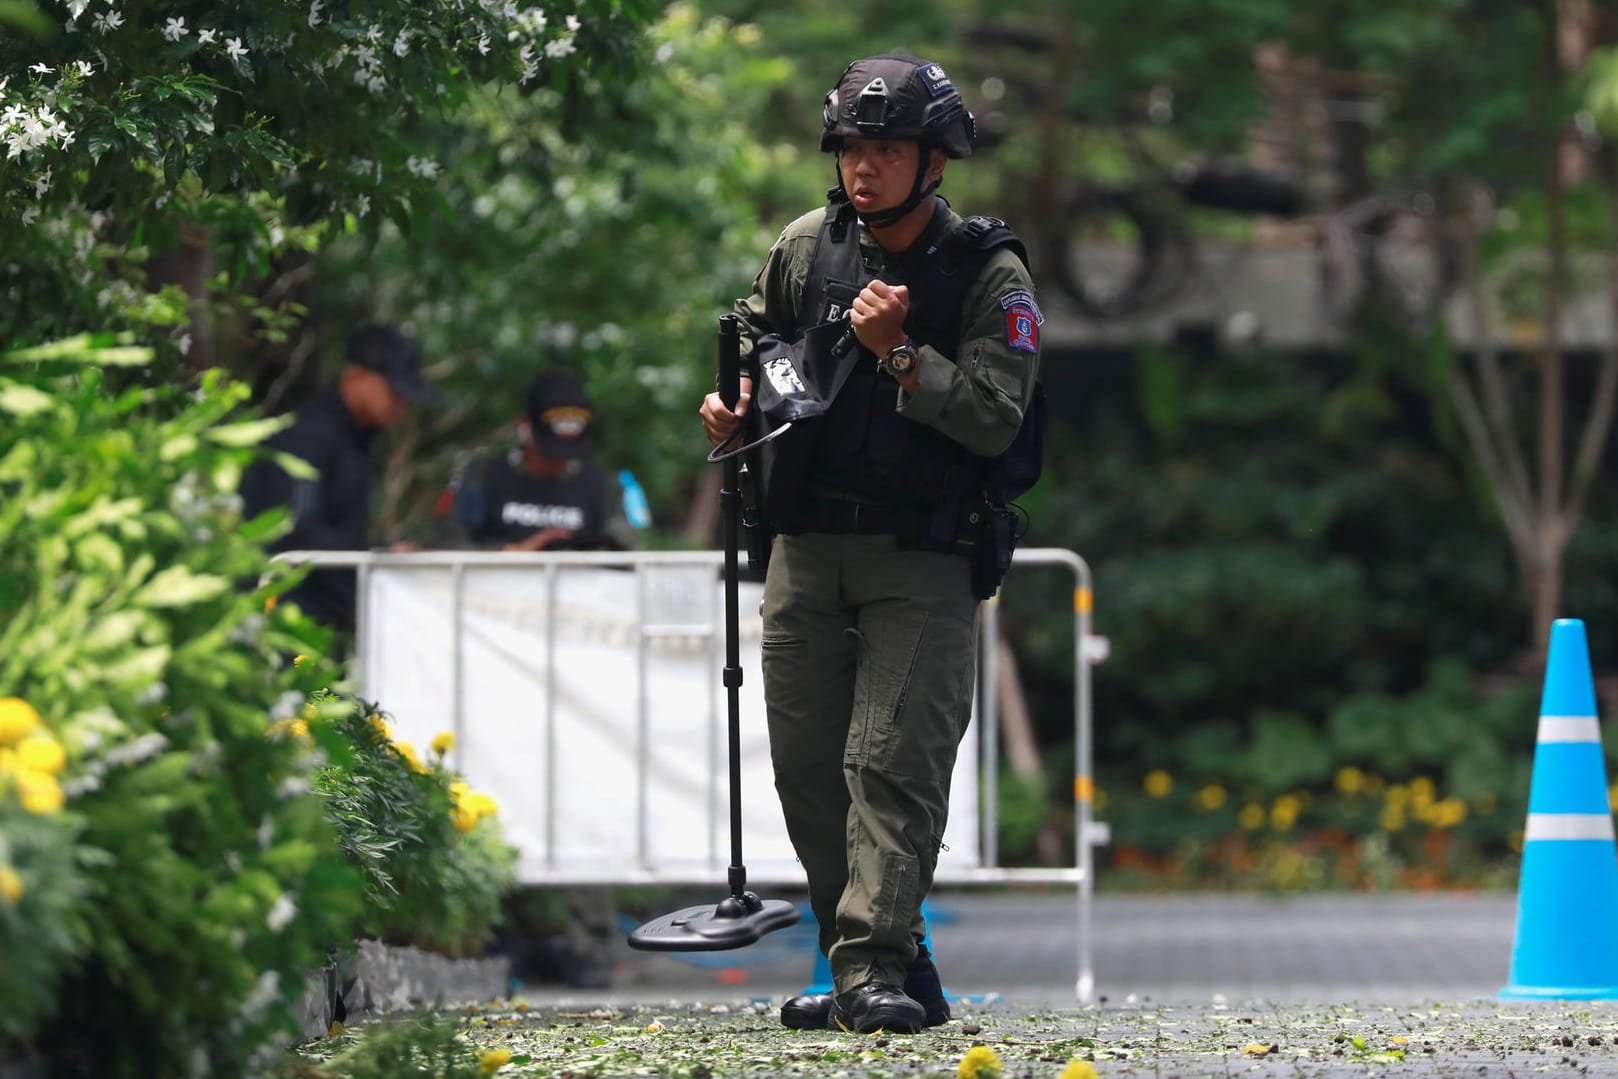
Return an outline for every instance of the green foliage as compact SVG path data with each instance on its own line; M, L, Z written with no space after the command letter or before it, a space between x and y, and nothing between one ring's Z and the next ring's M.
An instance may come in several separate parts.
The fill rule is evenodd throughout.
M395 944L410 944L451 956L481 955L501 917L501 897L512 888L515 851L500 839L492 800L474 794L444 768L443 753L435 751L424 764L412 745L393 741L385 714L372 704L344 705L331 731L343 741L342 761L322 771L316 784L346 855L365 875L365 908L358 926L358 935Z
M26 812L11 798L0 796L0 951L6 958L0 965L0 1062L7 1057L9 1048L27 1044L32 1034L51 1012L66 970L84 953L84 928L80 909L89 884L78 857L79 820L59 814L42 815ZM6 891L9 878L14 897Z
M444 396L425 419L420 447L397 458L406 495L395 513L418 537L430 506L464 456L509 442L527 384L543 367L564 367L583 376L597 402L603 460L635 470L661 524L676 525L705 453L691 413L713 377L716 318L748 285L781 225L822 199L826 175L811 146L758 142L753 125L791 76L791 65L762 51L750 28L702 18L688 5L673 5L637 47L649 55L633 81L593 71L567 93L544 87L522 96L488 90L472 94L461 112L424 132L424 143L446 167L438 186L447 210L422 236L386 228L375 248L355 242L329 248L321 262L321 293L327 314L343 322L375 313L415 324Z
M9 113L0 130L8 151L0 166L0 240L12 265L0 281L5 335L37 340L91 323L106 325L109 305L135 321L183 322L185 310L146 311L144 273L152 258L188 246L211 246L236 285L311 225L333 234L352 227L374 235L383 219L413 230L440 202L433 183L440 163L424 155L415 126L454 110L472 87L493 83L566 91L584 64L610 70L620 59L620 44L653 9L639 0L586 0L565 17L509 5L449 2L266 5L239 1L202 6L176 1L143 6L137 15L73 0L45 3L53 34L0 36L0 95Z
M239 1074L256 1046L292 1023L288 1000L344 932L355 909L355 876L343 861L310 787L316 762L305 746L264 737L269 715L294 709L331 674L323 664L288 665L285 655L313 650L319 637L291 607L263 610L289 582L285 572L267 576L259 541L280 523L273 517L243 524L234 489L259 427L232 424L245 391L212 374L190 394L131 386L109 365L141 358L109 341L90 340L0 357L0 599L8 618L0 639L0 694L33 702L66 750L64 837L82 879L62 894L83 896L66 919L79 957L63 981L55 1012L31 1040L71 1058L93 1055L98 1074L131 1075L180 1070L205 1057L215 1075Z
M274 1073L280 1079L449 1079L477 1079L495 1073L505 1061L514 1059L509 1051L480 1049L466 1037L460 1022L436 1017L415 1017L374 1022L288 1057Z

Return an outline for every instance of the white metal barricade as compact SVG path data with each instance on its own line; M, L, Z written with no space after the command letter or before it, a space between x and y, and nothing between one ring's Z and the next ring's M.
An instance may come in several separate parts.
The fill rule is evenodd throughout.
M391 712L399 737L423 744L441 729L457 735L451 766L500 803L502 826L519 852L518 879L535 884L725 883L729 856L726 706L718 675L723 663L722 551L676 551L514 553L444 550L419 553L286 551L279 560L357 571L355 678L359 694ZM1007 867L998 865L998 741L994 649L998 634L998 601L982 606L982 659L975 705L979 737L964 743L952 783L950 824L935 879L940 884L1063 883L1077 888L1079 1000L1093 999L1090 917L1094 846L1107 842L1107 827L1092 820L1092 730L1090 666L1106 657L1106 640L1092 635L1092 583L1087 563L1070 550L1036 548L1016 552L1013 564L1067 567L1074 575L1075 866ZM742 583L744 857L750 881L802 884L769 779L758 656L758 586Z

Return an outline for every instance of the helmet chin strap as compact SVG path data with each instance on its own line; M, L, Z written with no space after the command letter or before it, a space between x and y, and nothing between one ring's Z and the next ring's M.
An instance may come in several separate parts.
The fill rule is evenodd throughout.
M885 228L896 223L915 209L940 186L940 181L927 182L926 177L929 161L925 151L921 156L912 190L909 196L897 206L867 214L859 214L860 220L871 228ZM841 152L835 158L839 189L847 200L848 193L842 179L841 166Z

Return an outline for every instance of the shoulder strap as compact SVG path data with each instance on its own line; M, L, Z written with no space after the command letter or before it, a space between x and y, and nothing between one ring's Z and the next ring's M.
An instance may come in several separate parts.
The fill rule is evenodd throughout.
M974 216L963 219L959 227L947 238L943 249L947 261L970 260L979 267L991 253L1001 248L1008 248L1027 268L1031 264L1025 245L1002 219L988 216ZM958 265L945 272L960 272Z

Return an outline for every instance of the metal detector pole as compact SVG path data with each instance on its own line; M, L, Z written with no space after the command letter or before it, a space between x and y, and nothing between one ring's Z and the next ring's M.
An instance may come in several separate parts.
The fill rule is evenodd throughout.
M728 719L731 853L728 880L732 896L742 896L746 887L746 872L742 854L740 713L740 690L743 680L739 651L739 567L738 560L740 512L739 455L725 457L721 494L722 526L724 532L725 618L726 657L722 680L727 692ZM723 404L734 412L740 395L740 318L733 313L720 317L718 337L718 391Z

